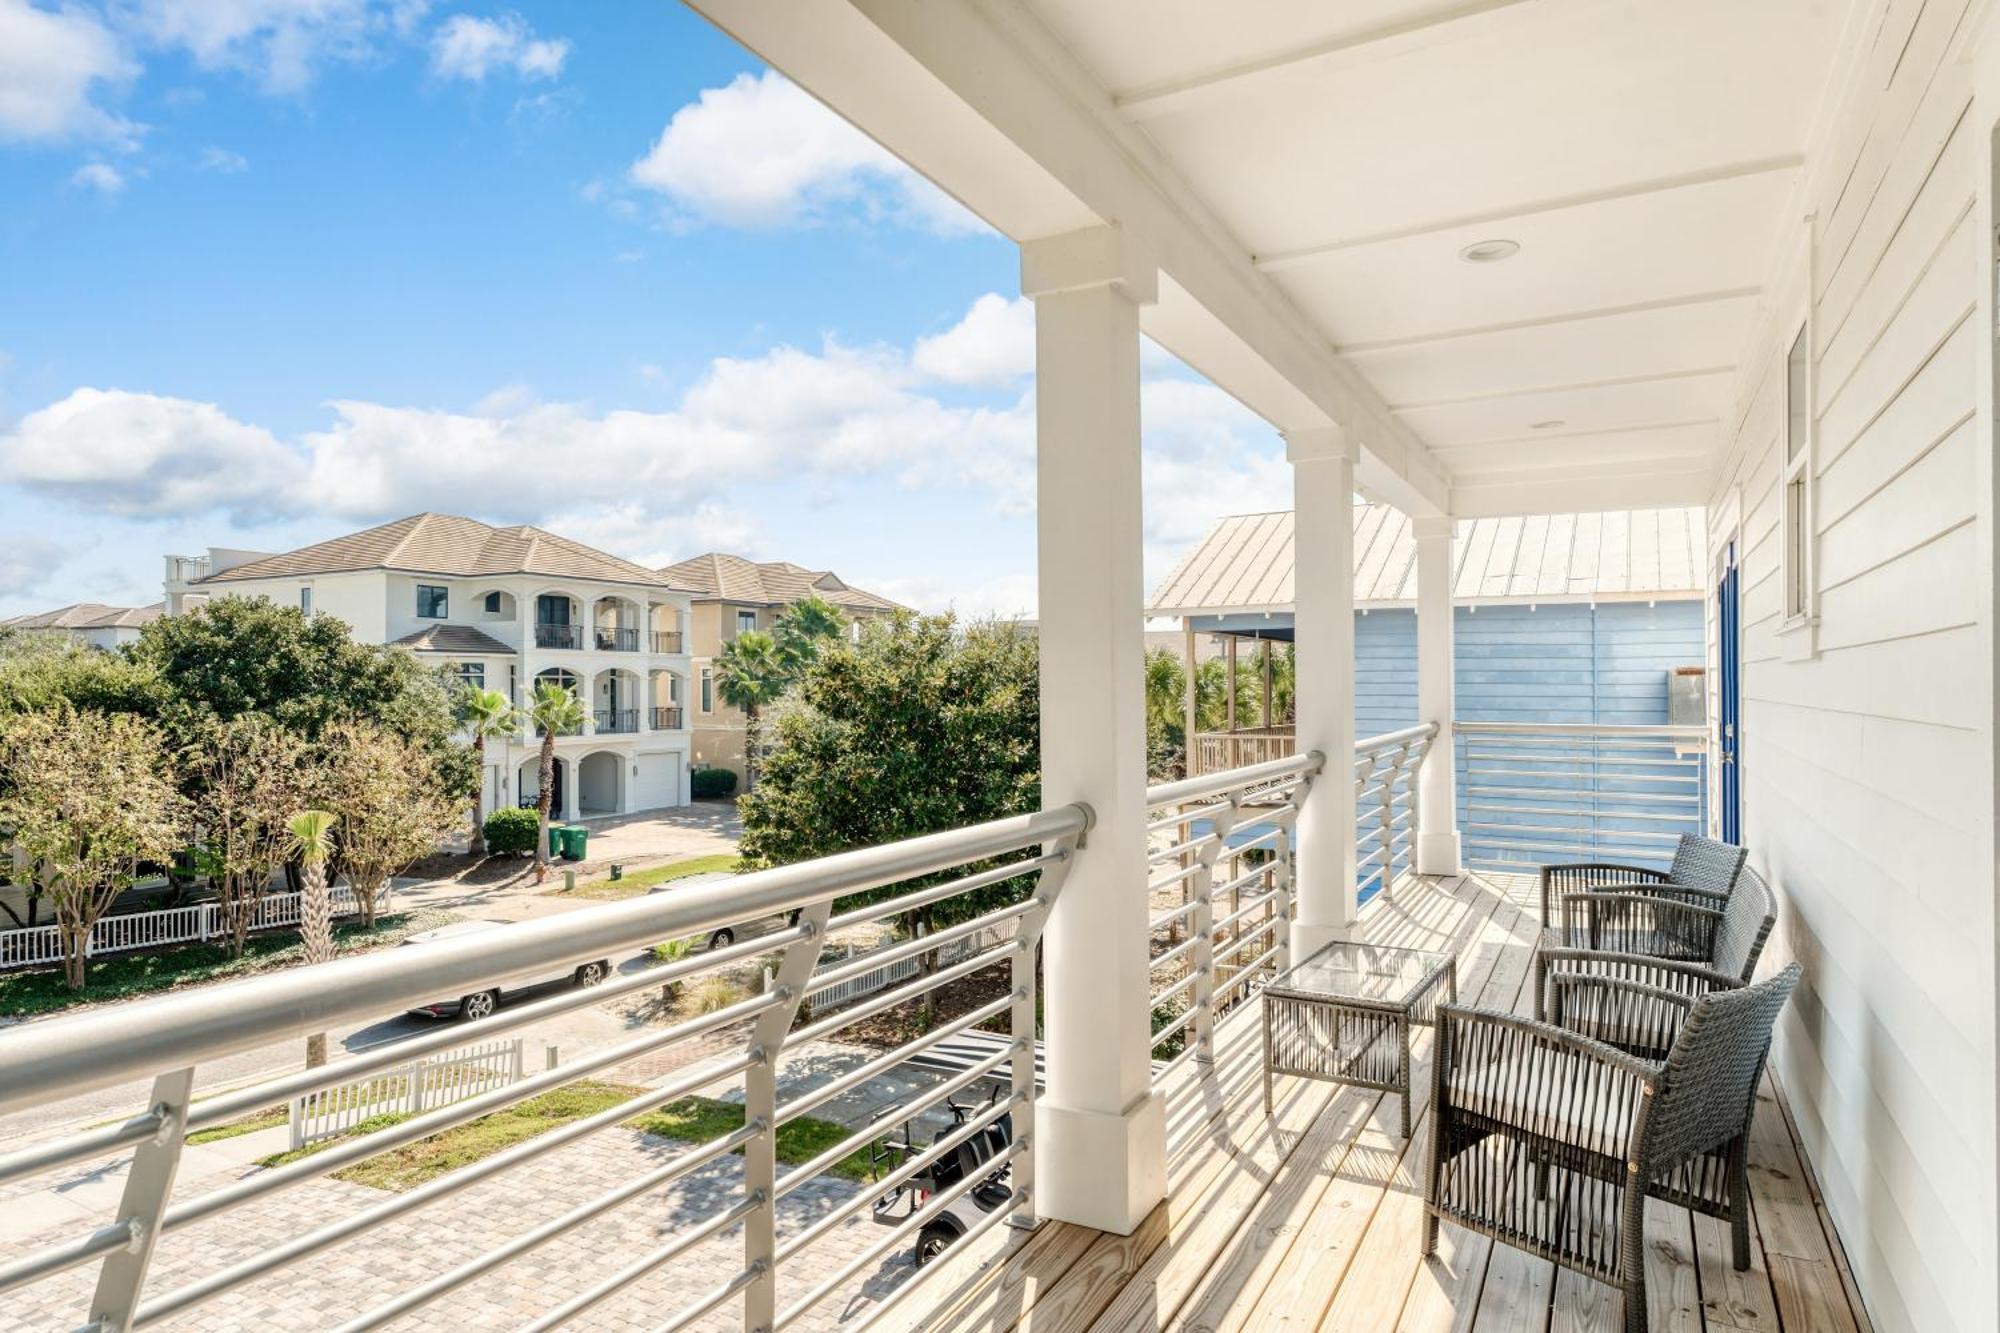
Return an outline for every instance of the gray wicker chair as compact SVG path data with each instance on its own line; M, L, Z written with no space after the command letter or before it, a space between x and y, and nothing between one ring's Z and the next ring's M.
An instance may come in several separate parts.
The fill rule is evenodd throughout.
M1764 879L1746 864L1735 873L1732 890L1723 898L1679 885L1631 885L1616 889L1566 893L1557 904L1559 935L1565 948L1626 954L1699 963L1747 982L1775 922L1775 901Z
M1573 892L1614 892L1626 888L1657 891L1669 887L1686 891L1690 901L1702 901L1702 894L1719 901L1729 894L1744 863L1747 849L1694 834L1681 834L1668 870L1663 872L1640 866L1612 863L1574 863L1543 866L1539 874L1543 928L1558 926L1560 900Z
M1712 991L1698 999L1639 983L1580 975L1564 979L1564 1011L1622 1042L1612 1045L1559 1026L1513 1015L1441 1005L1433 1075L1433 1129L1428 1169L1424 1254L1434 1253L1442 1219L1624 1289L1626 1333L1646 1333L1644 1205L1648 1196L1729 1220L1737 1271L1749 1267L1747 1138L1773 1026L1801 973L1794 963L1765 983ZM1630 1051L1662 1051L1658 1059Z

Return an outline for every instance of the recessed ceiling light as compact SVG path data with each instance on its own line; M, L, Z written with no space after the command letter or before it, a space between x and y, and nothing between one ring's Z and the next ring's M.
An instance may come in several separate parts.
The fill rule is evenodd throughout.
M1470 263L1489 263L1504 260L1517 254L1520 249L1519 243L1510 239L1496 238L1476 242L1465 247L1459 253L1459 258Z
M1548 419L1530 423L1530 429L1539 431L1559 428L1568 424L1562 419Z

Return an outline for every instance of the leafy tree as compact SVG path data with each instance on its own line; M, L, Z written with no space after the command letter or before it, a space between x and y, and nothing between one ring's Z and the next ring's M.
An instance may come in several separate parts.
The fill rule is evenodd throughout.
M216 892L228 930L232 956L239 956L272 878L285 861L293 844L289 821L302 805L307 785L307 744L300 736L260 714L247 713L228 720L205 719L196 740L184 750L183 767L199 796L195 807L196 859Z
M84 985L88 939L96 922L122 892L135 882L143 865L170 855L182 836L184 809L167 764L161 736L149 722L135 716L77 710L63 700L49 708L14 716L0 726L0 766L8 775L7 789L0 796L0 819L28 860L36 884L53 905L64 950L64 980L73 991Z
M794 677L810 666L825 643L840 639L846 631L847 620L839 608L815 594L792 604L778 618L773 627L772 637L789 674Z
M535 849L535 877L537 883L544 882L548 873L548 834L554 778L555 737L581 728L585 718L584 707L573 688L551 681L537 682L529 711L531 725L541 738L537 803L538 833Z
M485 856L486 849L482 817L482 790L485 771L485 750L488 739L505 739L514 735L521 727L521 713L505 693L491 688L472 687L465 690L460 699L459 710L462 722L471 739L472 750L480 778L471 800L472 830L468 851L475 858Z
M1168 648L1154 648L1145 657L1144 698L1148 743L1148 772L1161 778L1185 772L1185 701L1186 673L1181 657Z
M324 810L304 810L289 821L290 847L302 870L300 931L306 964L329 962L335 956L327 865L332 849L331 831L338 817ZM327 1034L319 1031L307 1037L306 1066L311 1069L327 1063Z
M63 634L39 631L4 631L6 637L0 639L0 715L46 709L65 702L78 710L151 716L157 713L165 693L155 671L118 654L82 647Z
M741 710L745 718L745 792L755 789L762 758L762 711L783 695L793 682L793 666L771 635L753 630L739 633L713 661L714 682L723 701Z
M778 715L761 783L741 800L744 857L757 867L789 863L1035 810L1040 803L1038 650L1036 637L1010 622L982 622L960 627L951 616L903 616L869 623L858 644L829 643ZM937 929L1020 899L1032 882L1024 877L906 913L905 929ZM901 887L852 897L849 907L901 892Z
M380 724L364 721L332 723L323 738L318 803L339 817L335 835L340 863L361 906L364 927L373 928L381 895L393 876L430 852L463 822L462 796L441 786L427 765L423 744Z

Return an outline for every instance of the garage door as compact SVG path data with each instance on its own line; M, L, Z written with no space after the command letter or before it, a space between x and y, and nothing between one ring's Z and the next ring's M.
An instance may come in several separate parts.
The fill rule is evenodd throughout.
M637 774L634 783L634 810L644 810L680 804L682 756L677 753L640 754L635 759Z

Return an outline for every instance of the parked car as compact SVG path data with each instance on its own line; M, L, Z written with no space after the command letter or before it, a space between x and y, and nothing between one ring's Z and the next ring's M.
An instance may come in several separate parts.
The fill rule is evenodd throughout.
M514 982L504 989L497 987L413 1008L408 1011L413 1017L456 1018L461 1021L473 1021L490 1016L504 1000L528 990L564 981L580 986L595 986L611 974L611 964L607 959L582 964L570 970L543 977ZM478 933L505 926L506 922L487 920L471 920L454 923L407 937L399 948Z
M751 940L796 924L802 913L795 911L753 919L716 929L706 937L706 949L713 950L729 947L740 940ZM710 877L703 875L656 885L648 891L652 894L675 892L699 883L710 882ZM714 881L725 881L733 877L725 872L714 875Z

